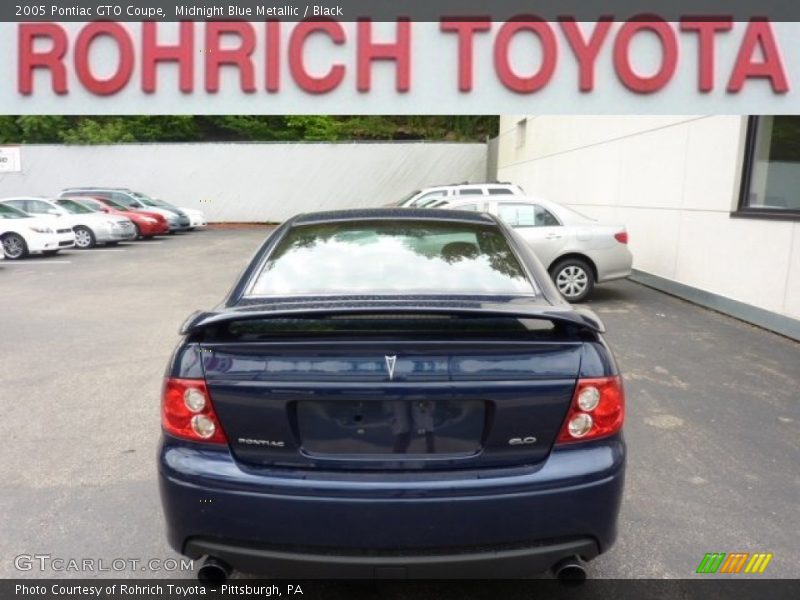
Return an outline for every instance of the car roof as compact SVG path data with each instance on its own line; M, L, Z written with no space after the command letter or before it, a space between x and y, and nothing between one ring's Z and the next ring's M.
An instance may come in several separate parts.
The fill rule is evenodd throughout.
M80 187L71 187L62 189L62 192L77 191L112 191L127 192L131 192L132 190L128 188L114 187L102 187L90 186L84 187L78 186Z
M494 218L483 213L447 210L412 208L374 208L372 209L356 209L319 212L300 214L289 221L293 225L316 224L330 222L367 220L394 220L401 219L427 221L454 222L463 222L487 225L493 225L497 223Z
M43 196L17 196L13 197L9 197L0 199L0 202L15 201L25 201L32 200L49 202L53 202L55 200L49 197Z
M461 182L463 183L448 184L444 184L426 187L421 190L423 192L440 189L465 188L480 188L484 187L507 188L519 188L519 186L510 182Z

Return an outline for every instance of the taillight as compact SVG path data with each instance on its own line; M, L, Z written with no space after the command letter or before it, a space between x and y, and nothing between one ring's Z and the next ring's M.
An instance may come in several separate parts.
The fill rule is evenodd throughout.
M628 235L627 231L624 230L615 234L614 233L614 238L619 242L623 244L627 244L628 242Z
M621 430L624 419L624 392L621 377L591 378L578 380L566 419L557 438L557 443L571 443L597 439L613 435Z
M227 440L216 415L204 380L169 378L165 380L162 401L162 425L164 430L171 435L184 439L201 442L225 444Z

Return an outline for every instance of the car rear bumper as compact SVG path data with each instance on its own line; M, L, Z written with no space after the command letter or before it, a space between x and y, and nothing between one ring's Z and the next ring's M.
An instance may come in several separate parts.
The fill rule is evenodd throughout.
M493 548L459 552L375 554L337 554L335 550L329 552L297 549L277 549L266 546L193 538L187 542L184 552L191 557L214 556L243 572L275 574L282 578L361 579L386 578L394 579L451 578L470 578L475 579L531 577L545 572L567 556L578 556L590 561L599 554L597 543L589 538L551 542L525 547Z
M160 485L169 541L174 549L196 559L207 553L224 559L236 569L275 576L346 577L380 576L395 568L397 577L499 576L524 577L545 571L561 559L577 555L589 560L613 545L623 487L625 454L621 437L553 450L544 465L499 471L385 474L290 471L241 466L228 451L188 444L165 436L160 453Z
M623 244L617 244L613 246L596 252L591 257L595 263L598 273L598 283L605 282L628 277L631 274L633 258L631 253L627 246Z

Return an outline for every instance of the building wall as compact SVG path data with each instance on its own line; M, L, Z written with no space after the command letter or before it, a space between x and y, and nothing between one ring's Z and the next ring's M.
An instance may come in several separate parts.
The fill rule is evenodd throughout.
M531 196L542 196L566 204L590 216L607 221L624 223L628 228L635 269L794 319L800 319L800 226L799 222L733 218L729 215L738 203L747 119L739 116L511 116L501 118L498 179L519 183Z
M181 206L202 209L213 222L279 222L297 213L319 210L378 206L400 198L413 190L429 185L469 180L482 182L486 174L486 145L445 143L325 143L221 144L144 144L97 146L72 146L54 145L26 146L21 149L22 173L0 173L0 198L18 195L55 195L64 187L93 185L133 188Z

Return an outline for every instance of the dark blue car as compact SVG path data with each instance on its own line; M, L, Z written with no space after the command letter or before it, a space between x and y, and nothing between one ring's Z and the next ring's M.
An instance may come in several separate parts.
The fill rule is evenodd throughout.
M489 215L453 211L390 209L305 214L289 220L270 235L223 303L211 312L195 313L183 326L184 337L169 366L163 394L163 440L159 456L160 487L170 545L191 558L206 557L200 578L221 581L234 569L276 577L357 578L528 577L551 570L562 577L584 576L583 563L610 549L615 539L624 478L625 448L622 436L624 400L621 378L595 315L565 303L531 250L511 230Z

